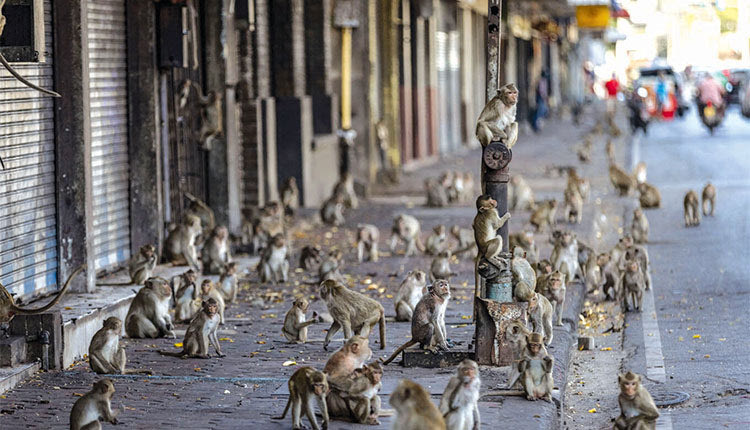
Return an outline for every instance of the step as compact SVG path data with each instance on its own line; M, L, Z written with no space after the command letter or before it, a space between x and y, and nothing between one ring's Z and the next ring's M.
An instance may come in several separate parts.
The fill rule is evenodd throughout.
M40 362L34 362L32 363L25 363L10 367L0 367L0 395L13 388L19 383L29 378L37 372L40 368Z
M0 339L0 367L14 367L26 361L26 355L27 351L25 338L22 336L11 336L11 337Z

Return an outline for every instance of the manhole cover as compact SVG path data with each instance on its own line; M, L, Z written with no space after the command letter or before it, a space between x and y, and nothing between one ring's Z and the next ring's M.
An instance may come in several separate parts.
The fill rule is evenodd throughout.
M691 396L687 393L678 391L654 391L650 393L657 407L663 407L670 406L682 403L688 400Z

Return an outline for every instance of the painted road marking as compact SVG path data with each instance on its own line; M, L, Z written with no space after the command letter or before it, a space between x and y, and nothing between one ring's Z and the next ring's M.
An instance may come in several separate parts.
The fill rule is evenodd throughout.
M644 292L642 315L642 323L646 365L646 377L651 380L660 383L666 383L666 375L658 322L655 306L654 293L654 284L650 289ZM673 430L670 410L661 410L656 425L656 430ZM631 165L631 172L640 160L640 137L634 137L632 142Z

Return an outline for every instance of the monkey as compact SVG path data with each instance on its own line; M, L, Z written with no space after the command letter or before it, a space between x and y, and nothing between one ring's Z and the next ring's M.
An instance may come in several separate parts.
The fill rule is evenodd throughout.
M309 302L304 298L299 298L294 301L290 310L286 313L282 329L282 332L288 342L301 344L307 342L307 327L318 322L323 322L318 317L317 313L313 312L312 319L307 322L305 314L308 310Z
M198 100L201 111L201 127L199 133L199 140L201 149L209 152L212 148L212 144L217 138L223 134L223 94L218 91L211 91L205 96L202 90L195 82L191 82L198 96Z
M289 252L283 234L278 234L273 237L273 241L263 250L257 269L260 275L260 280L264 283L271 282L275 284L288 282L289 260L288 262Z
M238 287L238 281L236 275L237 265L234 261L226 265L223 272L220 277L218 287L218 289L226 303L232 303L237 301Z
M438 279L443 279L449 281L452 276L457 275L452 272L450 267L451 251L447 250L441 252L432 260L430 272L430 278L431 282L435 282Z
M612 185L621 197L630 195L636 187L636 180L612 161L609 166L609 175Z
M585 163L589 163L591 160L592 143L590 139L586 138L582 144L576 148L576 153L580 162Z
M643 292L645 288L645 280L639 264L636 260L627 260L625 266L623 273L621 275L621 282L624 291L623 300L623 307L626 311L630 311L631 305L635 310L642 311L642 306Z
M299 207L299 190L297 186L296 178L293 176L289 176L285 182L283 187L280 192L282 205L283 205L286 216L293 216Z
M649 223L647 218L645 214L641 208L635 208L633 214L633 218L631 226L631 233L635 243L643 244L644 243L648 243L649 231Z
M620 272L619 268L612 257L612 252L599 254L597 261L600 267L602 279L602 289L607 299L612 300L616 300L621 297L621 291L622 293Z
M626 262L629 260L633 260L637 261L643 275L645 284L645 289L649 290L652 284L650 270L650 260L648 252L645 247L639 245L635 245L634 246L632 236L627 235L626 238L627 247L625 253L622 258ZM621 266L621 270L625 269Z
M225 323L224 319L225 303L221 293L217 289L213 282L208 279L204 279L201 285L201 302L204 303L210 299L212 299L216 302L217 306L217 312L219 316L220 325Z
M209 342L213 345L218 357L222 358L226 356L221 350L217 334L218 324L219 326L218 303L213 298L209 298L203 302L201 311L192 319L185 334L182 351L178 352L166 351L160 350L159 353L163 355L185 358L197 358L206 359L210 358L209 351Z
M302 248L300 257L300 261L299 266L303 269L308 271L312 271L321 264L322 260L322 248L318 245L314 245L312 246L306 246Z
M715 205L716 199L716 188L712 183L708 182L703 189L702 194L702 211L704 216L714 216ZM709 203L710 205L710 211L709 208Z
M330 417L339 418L362 424L379 425L377 418L380 411L381 404L378 392L382 386L383 369L379 362L375 362L356 370L352 374L346 377L336 379L330 378L329 383L331 390L326 398Z
M382 363L386 365L395 359L397 355L407 348L420 343L421 348L435 353L439 350L445 350L449 349L444 320L446 308L451 296L450 285L446 280L437 280L429 288L427 293L420 300L415 307L411 323L411 332L412 338L404 344L397 348L391 356Z
M390 396L389 401L390 405L394 407L396 414L395 420L392 428L400 430L445 430L446 426L442 415L439 410L431 400L428 392L420 385L412 381L404 379L399 384Z
M513 248L513 257L511 261L511 269L513 277L513 283L516 284L523 281L527 287L533 292L537 284L536 274L530 263L525 258L526 253L522 248L517 246L518 247ZM526 294L521 294L521 301L527 301Z
M448 430L478 430L481 426L478 405L481 382L478 365L475 361L466 358L458 366L456 375L451 378L441 398L439 409L443 416Z
M582 277L585 276L584 270L589 259L589 256L595 253L593 249L582 242L577 240L578 244L578 250L577 259L579 267L582 271L579 273Z
M506 326L505 337L506 341L511 345L513 352L513 362L510 367L507 389L513 389L520 380L521 374L519 371L519 366L524 352L527 346L527 336L532 333L521 320L513 320Z
M442 183L444 187L447 192L449 202L452 203L458 202L460 196L463 191L463 174L457 171L446 171L441 175Z
M459 200L462 202L468 202L473 201L474 197L474 179L473 175L469 172L464 172L463 177L463 190L459 196Z
M164 252L164 260L176 266L183 265L188 265L197 270L199 269L196 248L196 239L202 232L201 222L200 218L194 215L186 215L183 221L170 230L165 243Z
M428 178L424 180L424 185L427 198L426 206L431 207L446 207L449 203L448 192L436 178Z
M510 178L508 201L509 210L534 210L535 208L534 194L531 188L521 175L515 175Z
M285 227L282 206L278 201L269 201L263 208L257 220L257 224L254 229L253 247L255 251L259 251L263 249L273 237L279 234L285 237Z
M618 396L618 402L622 413L615 419L614 430L656 430L656 421L660 415L656 406L650 394L647 390L641 383L641 376L628 371L627 373L618 375L618 383L620 387L620 393Z
M568 223L575 223L580 224L582 220L583 204L583 199L577 188L568 187L564 192L564 207L565 217Z
M685 227L698 226L700 223L700 215L698 199L697 193L693 190L689 190L685 195L683 204L684 208Z
M585 266L585 272L584 277L585 279L586 293L592 293L599 290L603 285L604 281L601 268L605 263L604 258L601 254L597 254L592 252L589 256Z
M551 394L553 387L553 382L552 373L554 361L553 357L549 355L542 341L542 334L534 332L527 336L526 347L521 357L519 365L519 371L521 374L521 381L528 400L533 400L543 399L552 403Z
M185 213L185 216L192 215L199 217L201 221L202 231L199 236L201 238L195 242L198 244L202 243L204 239L202 233L204 231L212 231L216 225L215 220L215 215L212 209L202 200L188 192L183 192L184 196L190 201L190 203Z
M606 156L609 165L610 164L614 164L615 162L615 147L613 143L609 138L605 146Z
M394 296L394 305L396 313L396 321L411 321L414 310L416 306L423 294L422 291L426 286L427 276L422 270L415 270L409 272L398 288L397 292Z
M13 297L4 286L0 282L0 324L8 324L13 319L15 315L29 315L45 313L60 301L63 295L67 290L73 278L87 268L85 264L75 269L69 276L62 288L50 302L39 308L30 309L28 308L22 308L15 304Z
M113 424L118 424L117 416L124 409L119 409L114 412L111 408L111 400L115 390L112 379L102 379L93 383L93 388L88 392L76 400L71 410L70 417L70 430L101 430L100 420Z
M433 227L433 232L427 239L425 243L425 253L432 256L436 256L441 253L445 249L446 245L446 229L445 225L441 224Z
M133 299L130 305L125 321L125 331L129 338L154 338L161 337L176 338L173 329L172 319L169 314L169 305L172 294L170 286L163 280L159 278L149 278Z
M530 231L523 231L509 235L509 249L514 249L519 246L526 254L526 260L534 266L539 260L539 249L535 243L534 234Z
M546 259L544 259L539 261L536 265L537 278L539 278L552 272L553 268L553 267L550 261Z
M358 209L358 199L354 189L354 179L351 173L348 172L343 174L340 180L334 186L333 194L342 196L342 202L346 208L353 209Z
M196 284L197 278L197 274L191 270L188 271L179 276L172 279L172 291L174 296L175 308L175 320L178 322L189 322L195 314L200 308L200 290Z
M459 256L463 254L469 254L476 251L476 245L473 232L471 229L463 229L457 225L453 225L450 230L451 236L458 241L458 245L453 253L455 255Z
M578 258L578 242L575 234L570 232L564 232L554 247L552 255L552 262L554 270L559 270L566 275L567 279L573 280L577 274L580 274L581 270Z
M313 430L320 430L311 402L315 399L321 412L323 419L323 430L327 429L329 424L329 415L326 400L326 396L329 391L328 379L325 373L316 370L308 366L298 368L294 373L293 373L288 382L289 397L283 412L281 416L272 418L276 420L283 420L291 405L292 413L292 420L293 430L299 430L306 428L301 423L301 414L304 406L304 412L313 428Z
M324 202L320 209L320 216L323 223L333 226L339 226L345 222L343 214L343 209L344 195L335 193Z
M534 293L528 303L528 313L534 332L543 333L545 346L551 344L553 337L553 325L552 327L553 310L552 306L547 298L543 295L539 293Z
M320 283L328 279L334 279L343 282L343 277L340 271L343 266L343 251L336 249L329 251L329 252L325 260L320 265L318 269Z
M643 183L638 183L637 188L640 194L639 199L640 204L642 208L646 209L651 208L659 208L661 204L661 197L660 193L656 187L646 182L641 182Z
M618 267L628 247L633 245L632 237L628 232L620 238L613 248L610 253L612 260Z
M516 143L518 130L518 125L516 121L516 114L518 98L518 90L514 83L510 83L497 89L497 94L489 101L480 114L478 119L475 133L478 140L483 148L487 146L493 141L505 140L506 146L510 149Z
M103 323L103 327L95 333L90 342L88 354L90 368L96 373L101 374L134 374L139 373L152 374L152 371L133 370L125 369L126 361L126 354L124 348L119 344L122 327L122 321L116 317L109 317Z
M529 222L535 228L536 232L540 232L555 225L557 202L555 199L550 199L539 205L532 213Z
M421 233L419 221L415 217L404 214L396 215L392 229L391 241L390 246L390 251L394 252L399 240L403 241L406 246L405 256L410 256L416 254L416 251L425 252L425 247L421 241L420 235Z
M552 306L553 317L556 316L556 326L562 326L562 316L564 307L566 290L565 282L566 280L566 275L556 270L549 275L546 281L545 290L542 294L548 299Z
M51 90L45 89L37 85L32 83L18 73L10 64L2 54L0 54L0 63L7 69L9 73L26 86L42 93L42 94L54 97L62 97L59 93ZM4 7L6 0L0 0L0 35L2 35L6 22L6 17L2 13L2 8Z
M372 351L369 345L369 340L365 337L355 335L350 338L336 351L331 356L326 363L323 372L327 374L330 379L338 380L340 378L349 376L355 370L361 368L372 356Z
M225 266L231 259L228 238L229 234L226 226L218 226L213 229L211 235L205 243L202 249L202 258L204 275L219 275Z
M378 249L379 233L379 229L375 226L371 224L358 224L357 239L357 248L358 260L361 264L364 260L366 250L369 255L369 260L372 262L378 262L379 256Z
M343 329L345 338L349 339L355 334L367 338L375 324L379 324L380 344L380 349L384 349L386 341L386 329L384 309L379 302L360 293L349 289L335 280L330 279L322 282L320 289L321 298L325 301L327 308L333 319L333 322L326 335L324 342L324 347L326 351L331 338L339 329Z
M647 164L642 161L637 163L633 171L632 175L636 180L637 184L645 183L647 179Z
M130 259L129 266L129 273L132 284L140 285L144 283L146 279L150 278L157 264L156 249L153 245L148 244L142 246L137 254Z
M489 261L499 255L503 248L503 238L496 233L512 216L507 212L500 218L497 208L497 202L490 195L484 194L477 198L476 202L477 214L474 219L472 225L474 232L475 241L479 250L480 257L486 257Z

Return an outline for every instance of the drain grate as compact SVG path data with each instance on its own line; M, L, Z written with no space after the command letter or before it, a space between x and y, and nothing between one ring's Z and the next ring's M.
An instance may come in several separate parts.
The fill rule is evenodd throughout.
M691 396L687 393L678 391L659 391L655 390L650 392L657 407L665 407L674 405L682 403L688 400Z

